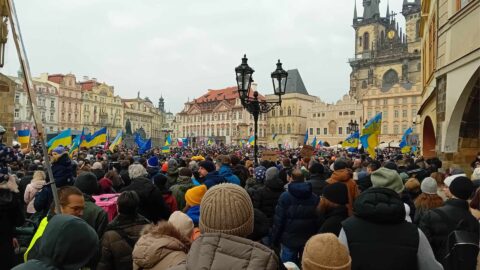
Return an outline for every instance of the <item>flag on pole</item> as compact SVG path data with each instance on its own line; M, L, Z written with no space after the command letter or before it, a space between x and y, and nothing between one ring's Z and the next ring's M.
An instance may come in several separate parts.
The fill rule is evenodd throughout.
M116 146L120 145L123 139L123 131L119 131L117 134L116 138L114 140L109 147L109 149L112 153L113 152Z
M304 138L304 145L306 145L308 141L308 130L307 128Z
M164 146L162 148L162 152L164 153L168 153L170 152L171 138L170 134L169 134L166 139L165 142Z
M149 138L141 148L140 146L139 153L140 154L144 154L144 153L152 148L151 141L151 137L150 140Z
M26 130L18 130L17 134L18 136L18 142L21 144L29 144L30 140L30 130L28 129L24 129Z
M255 144L255 135L251 135L248 141L248 144L252 146Z
M312 142L312 147L316 148L317 143L317 139L316 136L315 136Z
M370 155L373 158L377 157L376 156L375 147L377 147L379 143L378 140L381 131L382 113L380 112L367 122L362 131L362 134L360 138L360 141L365 149Z
M408 137L412 132L413 134L413 129L411 128L407 128L409 129L405 130L404 134L400 143L399 146L401 148L401 152L404 154L406 153L410 153L412 149L410 148L413 148L409 145L408 144L408 140L407 142Z
M48 141L47 146L48 148L48 152L50 152L55 148L61 145L63 146L67 146L71 144L72 142L71 133L71 129L68 129L61 132L56 136L50 140Z
M358 131L356 131L348 136L342 143L342 147L347 148L358 148L359 140L360 136Z
M107 138L107 131L106 127L100 129L91 135L91 137L90 141L87 142L88 146L89 147L93 147L103 143L106 142Z
M71 158L76 150L77 151L78 151L80 146L82 135L83 134L78 134L74 139L68 153Z

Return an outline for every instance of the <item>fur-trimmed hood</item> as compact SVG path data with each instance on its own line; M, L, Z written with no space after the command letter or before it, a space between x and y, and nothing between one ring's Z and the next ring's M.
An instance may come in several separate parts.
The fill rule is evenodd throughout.
M15 193L19 193L18 185L17 184L15 180L15 177L11 176L9 176L9 180L4 182L0 183L0 189L10 190L11 191Z

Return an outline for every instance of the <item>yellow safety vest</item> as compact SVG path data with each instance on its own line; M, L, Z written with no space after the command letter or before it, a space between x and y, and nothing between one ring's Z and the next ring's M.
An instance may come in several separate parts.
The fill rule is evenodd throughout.
M46 227L47 227L48 221L47 217L44 217L40 223L37 230L34 235L29 245L27 250L24 255L24 261L27 262L27 259L29 251L32 249L38 239L42 236L44 232Z

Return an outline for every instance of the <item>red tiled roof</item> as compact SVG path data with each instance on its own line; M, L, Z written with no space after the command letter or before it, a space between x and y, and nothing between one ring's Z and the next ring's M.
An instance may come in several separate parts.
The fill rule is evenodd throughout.
M48 78L49 81L59 84L63 81L64 75L62 74L51 74L53 75L49 75Z
M192 103L203 103L211 101L218 101L225 100L230 101L235 99L239 97L238 89L235 85L234 87L229 87L222 89L217 90L209 89L207 93L198 98L193 100ZM265 97L259 94L258 96L259 100L265 100ZM255 91L250 91L250 97L253 97L253 92Z
M98 85L99 83L95 82L97 81L91 80L87 80L89 81L85 81L78 83L81 85L81 89L85 91L86 89L86 91L90 91L92 90L94 86Z

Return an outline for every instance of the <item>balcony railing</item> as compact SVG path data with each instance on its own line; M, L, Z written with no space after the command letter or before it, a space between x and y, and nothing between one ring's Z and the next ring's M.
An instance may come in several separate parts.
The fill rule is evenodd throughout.
M367 52L364 52L356 54L354 58L349 58L349 62L353 62L363 60L371 59L372 57L372 53L369 51L365 51Z

